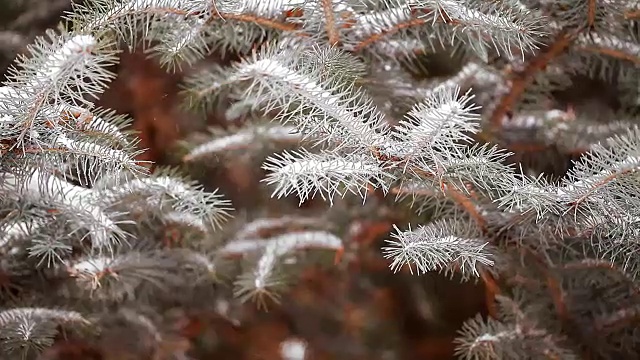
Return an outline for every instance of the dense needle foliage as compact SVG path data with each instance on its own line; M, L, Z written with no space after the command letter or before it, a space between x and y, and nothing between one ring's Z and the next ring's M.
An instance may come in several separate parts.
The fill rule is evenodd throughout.
M364 208L373 199L416 210L415 224L398 224L381 250L392 271L438 272L481 281L487 292L489 316L470 319L460 328L456 352L461 359L633 359L640 350L637 331L640 215L640 129L637 124L640 99L640 4L635 0L488 1L462 0L90 0L75 4L62 26L37 39L11 69L0 91L0 274L11 281L0 281L0 353L19 358L35 356L53 343L58 333L73 331L88 337L105 326L113 312L155 334L150 312L171 305L189 306L196 297L205 303L221 277L233 277L235 301L253 300L262 308L280 300L286 281L305 267L308 250L331 250L339 263L347 246L336 214L347 206ZM94 104L111 82L120 51L141 48L169 72L190 67L213 53L238 56L231 65L209 64L183 81L184 107L202 113L222 110L232 126L212 130L211 140L195 145L187 141L186 167L248 157L266 175L262 181L274 198L295 197L301 205L320 197L330 205L326 218L266 217L259 210L224 227L232 212L230 202L170 168L148 169L126 118ZM584 84L598 84L600 90L576 98L571 95ZM239 275L230 263L243 259ZM565 167L553 166L570 157L575 160ZM435 71L437 61L447 65Z

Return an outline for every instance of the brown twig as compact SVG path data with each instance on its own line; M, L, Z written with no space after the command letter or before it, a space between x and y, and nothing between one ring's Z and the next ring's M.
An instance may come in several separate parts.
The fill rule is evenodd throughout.
M582 344L587 345L591 343L580 328L573 319L568 308L566 296L565 292L556 276L552 271L546 261L530 249L524 249L538 265L543 274L548 292L551 298L556 313L564 329L569 333L574 335ZM587 359L591 359L590 350L586 349L582 353L582 358Z
M635 20L640 19L640 9L632 9L634 10L629 10L625 12L624 16L626 20Z
M628 61L636 65L640 65L640 57L633 54L630 54L620 50L608 48L593 46L584 46L577 49L598 54L625 61Z
M588 2L587 9L588 7L587 16L587 25L589 28L593 27L595 23L596 13L597 4L597 0L589 0Z
M414 18L416 19L411 19L405 22L400 23L391 28L387 29L371 35L359 43L354 47L354 52L359 52L366 47L370 45L375 42L379 41L386 36L397 32L404 29L425 24L427 19L421 18Z
M234 20L244 22L249 22L268 27L278 30L285 31L293 31L298 29L299 27L297 24L282 22L271 19L248 14L235 14L221 13L220 17L224 19ZM308 36L308 34L303 33L299 33L300 36Z
M452 186L445 184L447 193L450 195L451 199L455 201L458 205L464 209L468 214L485 233L487 232L487 222L471 199L463 194L463 193L457 190Z
M331 0L321 0L322 8L324 13L325 19L325 29L327 33L329 40L330 45L336 46L340 43L340 39L338 30L336 24L335 16L333 8L333 4Z
M630 169L624 169L620 171L616 172L593 184L589 190L583 195L579 198L570 204L574 209L575 208L588 198L591 195L600 188L614 181L623 175L627 174L634 173L638 171L635 167Z
M487 271L483 269L479 271L480 277L483 282L485 286L485 301L488 313L491 317L496 318L498 317L498 310L497 305L495 300L497 296L501 294L500 286L497 283L492 274Z
M558 34L556 38L547 48L532 59L522 71L512 73L512 77L509 91L501 98L490 118L490 123L493 130L499 128L503 119L512 109L515 104L520 98L527 88L529 84L538 73L544 70L549 63L564 52L572 42L575 37L574 33L563 30Z
M567 307L565 298L565 294L560 285L558 281L550 272L546 267L547 266L541 264L546 269L544 269L546 280L547 287L553 301L554 307L558 316L563 323L569 323L569 313Z

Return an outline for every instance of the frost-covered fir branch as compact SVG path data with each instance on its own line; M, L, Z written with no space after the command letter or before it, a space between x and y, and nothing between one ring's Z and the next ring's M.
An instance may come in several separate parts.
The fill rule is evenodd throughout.
M101 26L89 31L61 28L38 39L8 72L7 80L0 89L0 226L2 273L10 283L28 277L38 277L58 286L20 290L8 299L3 291L0 301L4 310L0 348L3 358L31 358L46 347L52 345L62 325L72 328L91 322L83 319L101 312L106 303L117 303L127 299L143 299L145 292L185 285L185 279L201 277L201 273L210 271L202 254L193 255L162 247L158 235L152 235L154 227L174 224L182 219L185 226L198 228L200 237L206 237L229 218L230 203L215 192L208 192L172 171L149 174L145 164L135 158L144 150L136 148L136 140L126 128L130 122L121 116L97 108L93 103L115 75L108 68L117 62L118 38ZM84 303L80 310L86 314L55 309L66 303ZM27 301L43 306L13 308Z
M541 286L523 289L532 309L555 309L550 316L531 310L533 318L525 324L512 320L469 320L457 349L461 358L526 358L534 348L543 359L576 356L628 357L636 351L631 324L607 332L605 344L592 342L594 331L603 331L601 315L619 313L612 303L589 299L580 279L568 273L562 264L585 261L584 271L604 289L610 274L619 272L634 280L637 274L634 238L638 188L637 170L637 89L638 44L637 23L627 15L638 3L571 0L563 2L505 1L492 2L460 1L334 1L329 9L318 0L297 8L286 2L269 2L282 11L257 12L251 7L244 8L255 23L278 34L226 70L218 66L187 81L184 90L190 103L208 105L225 100L297 128L305 140L304 149L266 156L267 181L276 197L294 195L302 203L316 195L332 203L349 192L365 199L373 194L392 195L400 202L407 198L419 212L432 215L431 221L408 230L397 229L384 251L396 271L404 264L420 272L435 270L477 276L491 289L522 287L522 278ZM610 84L619 91L615 103L604 103L605 112L594 112L586 104L568 103L557 94L569 92L581 77ZM560 182L512 160L553 147L560 153L580 157ZM412 76L411 62L445 50L457 54L457 68L445 75L419 80ZM501 340L511 343L499 350ZM470 331L482 327L486 333ZM619 287L620 295L629 288Z

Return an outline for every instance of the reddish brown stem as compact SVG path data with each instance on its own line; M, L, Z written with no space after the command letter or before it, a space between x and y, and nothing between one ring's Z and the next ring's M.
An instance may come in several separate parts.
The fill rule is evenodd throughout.
M544 70L549 63L564 52L573 41L575 35L565 31L561 31L553 42L542 52L533 58L521 72L513 73L510 86L510 91L501 98L497 106L490 119L492 130L498 129L503 119L510 111L526 90L529 84L538 73Z
M582 50L617 59L630 62L636 65L640 66L640 57L636 56L637 55L630 54L620 50L613 49L594 46L585 46L578 49Z
M588 3L587 22L587 26L589 27L593 27L595 23L596 14L597 0L589 0Z
M325 18L325 29L329 38L329 42L332 46L336 46L340 43L340 39L338 29L336 25L335 15L334 13L333 4L331 0L321 0L321 3Z

